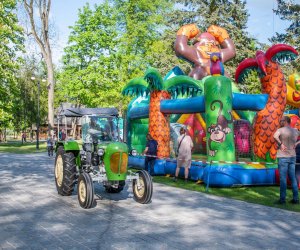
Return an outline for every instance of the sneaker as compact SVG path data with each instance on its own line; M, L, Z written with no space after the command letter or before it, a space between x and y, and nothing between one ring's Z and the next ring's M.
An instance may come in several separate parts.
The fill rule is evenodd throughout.
M189 182L188 181L188 179L185 179L185 183Z
M177 177L173 177L173 181L176 182L177 182Z
M286 201L284 200L280 200L279 198L279 200L275 202L275 204L280 205L286 204Z
M291 201L290 199L290 203L295 204L299 204L299 200L296 200L292 199Z

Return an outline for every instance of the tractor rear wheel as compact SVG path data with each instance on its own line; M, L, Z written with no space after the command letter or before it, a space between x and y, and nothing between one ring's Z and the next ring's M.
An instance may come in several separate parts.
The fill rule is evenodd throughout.
M54 171L56 187L58 192L58 194L65 196L70 196L74 190L74 188L76 180L76 164L75 157L73 152L65 152L64 147L60 146L57 151L55 162L55 167Z

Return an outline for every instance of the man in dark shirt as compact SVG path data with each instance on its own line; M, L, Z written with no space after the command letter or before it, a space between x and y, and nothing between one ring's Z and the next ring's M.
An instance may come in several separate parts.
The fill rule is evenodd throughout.
M154 166L157 154L157 150L158 144L156 140L148 133L146 139L147 137L147 142L146 147L143 153L146 155L145 160L145 170L147 170L150 175L152 175L154 171Z

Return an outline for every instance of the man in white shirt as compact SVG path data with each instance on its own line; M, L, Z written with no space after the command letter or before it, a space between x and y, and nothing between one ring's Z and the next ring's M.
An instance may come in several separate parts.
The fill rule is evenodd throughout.
M187 182L189 171L189 169L191 165L191 152L194 145L193 146L193 142L190 136L186 134L186 129L183 127L181 127L180 131L180 135L177 140L178 145L177 154L177 165L175 174L174 181L177 181L177 178L179 173L180 167L184 167L185 169L185 182Z

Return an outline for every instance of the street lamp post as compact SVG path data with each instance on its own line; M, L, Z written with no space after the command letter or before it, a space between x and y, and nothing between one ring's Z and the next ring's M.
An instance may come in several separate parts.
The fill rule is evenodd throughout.
M39 133L40 117L40 102L39 104L40 98L40 81L37 82L38 88L38 96L37 111L37 131L36 135L37 135L36 145L36 149L39 150Z

